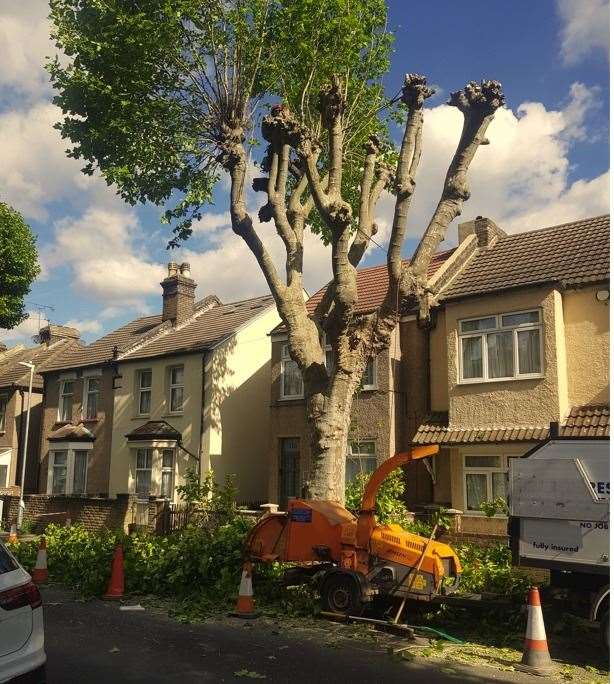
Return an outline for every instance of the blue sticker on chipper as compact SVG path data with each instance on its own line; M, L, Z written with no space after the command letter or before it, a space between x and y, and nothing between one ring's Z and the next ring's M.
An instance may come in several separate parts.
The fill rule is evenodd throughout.
M307 523L312 521L312 510L309 508L293 508L291 511L291 521L303 523Z

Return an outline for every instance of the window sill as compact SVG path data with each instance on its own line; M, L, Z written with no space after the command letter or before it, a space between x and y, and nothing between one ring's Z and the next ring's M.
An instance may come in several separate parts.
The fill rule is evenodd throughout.
M509 516L504 514L498 513L492 516L488 516L484 513L480 511L469 511L466 510L462 512L464 517L468 517L482 519L490 519L507 520Z
M86 418L81 421L85 424L92 424L100 422L101 419L99 418Z
M361 387L361 393L370 392L374 392L378 390L378 387L374 385L368 385L370 386L365 386Z
M180 417L184 416L184 412L182 411L180 412L173 412L165 414L164 414L160 417L164 418L167 418Z
M304 395L296 395L294 396L280 396L279 399L280 402L303 401L304 399Z
M545 374L534 374L530 375L525 375L511 378L475 379L476 380L469 379L459 380L457 384L460 386L498 383L505 382L515 382L529 380L539 380L545 378Z

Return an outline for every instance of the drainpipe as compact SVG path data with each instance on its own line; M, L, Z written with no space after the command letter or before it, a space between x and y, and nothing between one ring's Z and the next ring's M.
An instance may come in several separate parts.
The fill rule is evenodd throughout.
M19 430L17 450L17 459L15 471L15 485L17 482L17 475L21 463L23 447L23 443L24 431L23 427L24 415L24 397L25 393L23 389L19 389L20 399L20 407Z
M204 420L205 398L205 386L206 364L207 352L204 352L202 356L201 390L200 424L199 436L198 453L197 457L198 463L198 470L199 482L201 481L202 471L202 443L204 431Z

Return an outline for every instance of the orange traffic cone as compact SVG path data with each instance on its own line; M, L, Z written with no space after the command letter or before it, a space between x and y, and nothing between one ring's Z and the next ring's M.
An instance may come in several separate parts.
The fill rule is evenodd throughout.
M541 606L538 587L532 587L529 592L528 599L528 614L524 648L522 660L520 664L515 665L515 669L544 677L550 675L556 670L551 660L548 647Z
M239 593L235 611L230 615L246 619L252 619L258 617L258 613L254 610L255 606L254 601L252 583L252 565L250 561L246 561L243 566L242 575L239 588Z
M32 573L32 578L35 584L42 584L48 582L47 553L46 540L45 536L41 536L37 556L36 564Z
M115 549L114 555L112 563L111 575L106 593L102 598L109 600L117 600L122 598L124 593L124 567L123 548L121 544L118 544Z
M12 523L8 539L9 542L16 543L18 540L17 531L17 527L15 523Z

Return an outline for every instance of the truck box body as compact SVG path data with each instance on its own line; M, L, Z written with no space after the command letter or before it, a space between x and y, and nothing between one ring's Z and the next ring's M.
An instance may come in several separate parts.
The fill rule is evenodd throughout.
M591 439L572 440L568 439L553 439L537 447L524 457L510 460L510 535L515 562L532 566L586 573L609 574L609 440Z

